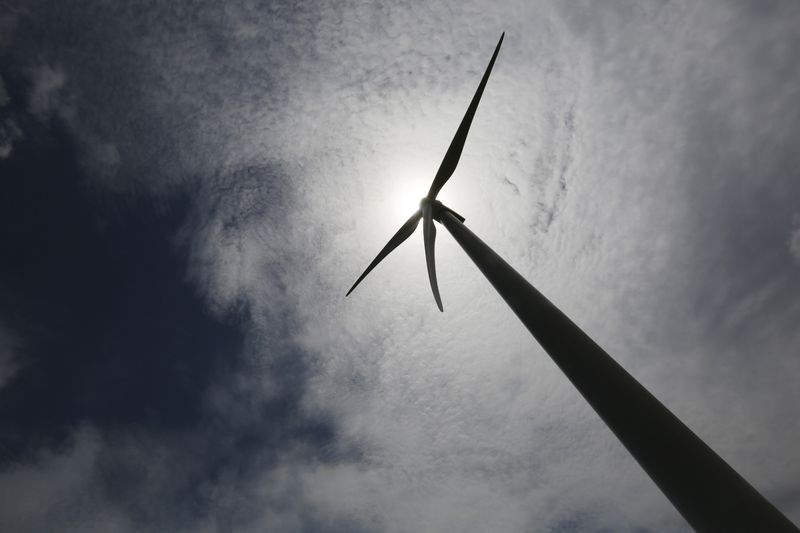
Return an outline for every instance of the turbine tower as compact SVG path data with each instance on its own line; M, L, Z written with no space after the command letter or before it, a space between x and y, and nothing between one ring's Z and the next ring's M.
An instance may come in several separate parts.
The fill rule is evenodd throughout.
M419 209L401 227L351 287L347 295L392 251L410 236L422 220L427 269L434 298L439 309L443 310L436 277L434 255L435 221L444 225L535 338L660 489L695 530L713 532L800 532L790 521L628 373L562 312L465 226L464 218L436 200L436 196L455 171L474 115L503 41L504 33L498 42L487 68L438 170L427 195L421 200Z

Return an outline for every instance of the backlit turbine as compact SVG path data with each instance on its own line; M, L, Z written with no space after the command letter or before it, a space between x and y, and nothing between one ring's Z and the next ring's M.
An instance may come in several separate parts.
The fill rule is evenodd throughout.
M436 275L434 249L436 231L433 221L441 221L441 214L446 211L451 213L463 223L464 218L443 205L435 199L442 188L454 173L461 155L471 124L504 38L503 32L476 91L435 176L427 195L421 200L419 209L407 220L389 241L347 292L346 296L350 294L367 275L391 252L412 235L421 220L423 221L423 232L425 255L429 279L434 298L440 311L443 311Z

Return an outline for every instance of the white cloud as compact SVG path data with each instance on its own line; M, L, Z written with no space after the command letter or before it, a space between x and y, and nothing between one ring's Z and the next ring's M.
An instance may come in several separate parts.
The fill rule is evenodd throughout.
M4 159L10 156L15 142L23 138L22 132L14 120L8 118L0 121L0 159Z
M789 354L798 309L780 302L780 290L794 290L779 270L776 286L764 292L750 265L730 263L740 244L723 233L751 220L730 220L725 201L751 190L767 206L776 199L760 195L767 176L784 174L781 160L754 171L748 164L772 138L796 138L796 129L765 96L784 87L761 82L755 91L739 84L740 72L758 69L773 80L780 74L758 64L750 48L768 47L776 32L789 30L770 17L752 26L745 12L723 6L649 5L631 11L565 7L556 15L545 6L537 6L536 20L514 13L528 28L511 27L456 176L444 191L461 189L457 208L481 237L493 245L768 495L776 494L796 476L781 473L783 459L768 466L766 456L796 458L787 429L777 421L794 418L799 397L783 376L798 376ZM320 354L322 372L308 398L318 407L336 411L343 435L370 458L362 476L378 486L384 464L420 474L407 481L399 474L392 481L426 496L387 497L387 501L403 501L425 516L424 507L467 510L509 485L522 487L514 516L504 504L490 505L480 516L499 525L507 518L537 517L550 526L558 523L540 489L580 516L615 530L646 524L656 530L678 528L682 521L608 434L446 235L436 243L446 315L438 315L431 302L417 236L377 269L346 303L336 292L321 302L324 291L346 288L401 221L383 224L381 194L392 194L391 167L417 157L433 172L486 60L497 31L463 13L463 30L451 38L485 45L446 43L472 71L435 63L436 49L422 35L409 37L430 55L410 77L364 92L368 104L329 110L330 118L317 114L303 138L327 142L314 132L344 129L338 149L316 152L306 143L302 149L308 182L341 195L315 195L294 224L310 222L327 245L317 263L318 288L300 296L298 307L306 322L306 347ZM332 57L376 53L373 41L394 45L362 28L346 49L322 46ZM736 122L699 140L694 113L713 104L711 119L723 120L728 109L737 109ZM695 283L706 262L725 262L724 276ZM760 346L770 355L757 366L753 357L768 330L779 340ZM558 66L549 72L532 66L541 53ZM331 206L352 216L340 222L325 218ZM363 131L370 151L346 144ZM745 125L762 118L769 128L741 132ZM292 286L309 285L309 276L300 270ZM399 43L385 57L400 56L410 44ZM548 482L518 481L515 475L540 476ZM718 293L718 301L696 301L703 292ZM444 485L465 495L460 503L451 499ZM330 505L361 500L335 494ZM770 186L792 188L791 174ZM311 93L332 93L345 83L330 81L331 87ZM695 154L697 149L716 154L710 163ZM492 458L500 456L515 467L505 470ZM607 517L592 516L587 509L606 509ZM709 329L720 321L729 323L728 330ZM786 406L779 416L769 415L777 404ZM364 207L354 214L347 201ZM503 180L518 184L519 196ZM416 26L398 16L396 24ZM776 50L784 66L791 60ZM712 183L700 181L708 169ZM761 386L746 387L748 377ZM700 190L702 203L690 196Z
M268 360L276 337L257 333L269 330L278 311L291 317L290 340L304 348L311 376L302 407L333 420L342 461L323 463L289 452L278 467L263 467L251 482L211 487L231 499L274 501L258 519L291 530L299 521L294 505L371 530L546 530L572 523L613 530L679 530L686 525L534 342L444 231L436 244L445 315L432 305L417 234L381 265L347 301L342 294L404 219L387 216L399 181L419 172L422 185L433 175L502 29L508 33L456 174L442 194L472 227L770 498L790 493L798 476L796 411L798 366L791 350L797 345L798 287L767 235L785 240L784 213L795 208L797 116L795 91L798 9L763 14L746 5L681 3L622 5L506 2L496 6L396 3L389 8L360 3L272 13L233 3L216 19L225 47L200 30L173 38L162 13L141 13L149 33L128 46L140 51L138 117L132 117L127 98L89 102L86 127L109 133L109 161L134 165L139 183L157 194L183 182L202 189L197 215L183 237L191 249L189 275L216 311L244 305L253 310L255 357ZM240 390L269 397L280 378L258 374ZM63 84L53 71L36 106L46 109ZM209 402L214 409L231 409L232 399L217 388ZM799 506L789 498L776 502L798 521ZM276 497L284 488L299 498L291 503ZM90 87L91 71L75 76Z
M800 263L800 227L793 230L787 244L790 252L795 259Z

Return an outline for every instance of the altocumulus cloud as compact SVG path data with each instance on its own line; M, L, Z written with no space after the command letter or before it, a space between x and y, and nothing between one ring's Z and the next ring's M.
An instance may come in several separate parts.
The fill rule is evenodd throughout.
M428 295L420 237L413 237L345 302L344 290L407 215L393 214L392 199L411 184L422 197L501 31L508 33L456 175L443 192L468 223L796 522L800 519L798 441L800 280L786 241L800 191L798 71L800 9L793 2L627 3L500 2L489 9L475 2L307 5L256 2L82 3L29 1L7 4L0 16L4 126L0 144L4 174L14 177L19 218L3 230L27 263L3 256L3 347L20 338L21 365L0 391L4 429L0 519L15 529L333 531L658 531L687 529L682 520L527 334L445 233L437 243L445 313L441 315ZM61 276L33 256L32 239L86 291L64 287Z

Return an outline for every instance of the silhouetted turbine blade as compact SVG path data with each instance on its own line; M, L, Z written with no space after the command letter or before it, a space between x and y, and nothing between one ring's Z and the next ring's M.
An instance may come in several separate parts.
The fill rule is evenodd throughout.
M504 37L504 32L503 32L485 72L462 121L446 153L429 191L427 197L431 199L435 199L438 193L451 176L455 170L461 155L470 126L482 95L500 48Z
M438 288L435 266L435 257L434 255L436 231L433 221L432 214L432 208L430 204L426 204L422 209L423 217L423 232L425 252L428 274L433 294L439 310L443 312L443 308Z
M356 281L346 294L347 297L365 277L376 267L379 262L383 259L409 237L413 234L422 216L421 210L417 212L409 218L384 247Z

